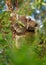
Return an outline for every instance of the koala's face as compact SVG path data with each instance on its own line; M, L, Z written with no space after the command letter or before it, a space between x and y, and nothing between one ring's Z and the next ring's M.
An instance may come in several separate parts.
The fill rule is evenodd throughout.
M34 21L30 19L27 21L27 26L32 27L37 27L38 24Z
M27 19L27 28L26 26L27 31L31 31L29 32L33 31L31 32L35 31L35 28L39 26L38 25L35 21L31 20L31 18Z

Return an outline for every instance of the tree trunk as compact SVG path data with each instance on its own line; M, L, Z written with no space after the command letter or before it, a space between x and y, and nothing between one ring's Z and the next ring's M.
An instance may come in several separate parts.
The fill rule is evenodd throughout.
M18 9L18 0L16 0L16 6Z

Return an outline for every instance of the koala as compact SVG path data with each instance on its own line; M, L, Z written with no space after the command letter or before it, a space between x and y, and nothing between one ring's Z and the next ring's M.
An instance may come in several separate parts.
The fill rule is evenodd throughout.
M18 41L20 40L20 39L24 37L26 37L24 36L28 33L26 32L33 32L34 34L35 30L35 26L36 27L39 25L37 23L30 18L25 17L27 16L18 15L20 16L16 15L18 16L12 17L12 22L11 27L13 39L14 37L16 42L15 45L17 49L22 48L20 47L24 45ZM20 26L16 21L15 19L16 19L24 25L22 25ZM14 21L15 21L15 22L14 23Z
M28 18L25 16L21 15L17 15L17 16L14 17L14 16L10 19L12 19L12 24L11 29L12 27L12 32L14 32L14 34L18 35L22 35L26 33L27 32L35 32L35 27L39 26L38 25L37 23L30 18ZM20 25L18 24L20 23L16 22L16 20L14 19L16 19L24 25L25 26ZM15 22L14 23L14 21L15 21Z

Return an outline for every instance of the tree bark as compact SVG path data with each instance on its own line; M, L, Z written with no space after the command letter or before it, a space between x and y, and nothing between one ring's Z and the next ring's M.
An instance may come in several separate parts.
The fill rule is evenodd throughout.
M18 9L18 0L16 0L16 6Z

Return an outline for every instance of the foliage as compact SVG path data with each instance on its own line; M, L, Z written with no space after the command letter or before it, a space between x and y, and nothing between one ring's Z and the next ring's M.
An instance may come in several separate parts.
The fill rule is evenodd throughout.
M0 0L0 12L2 10L5 4L5 0Z
M16 46L15 47L16 39L14 39L12 38L12 32L11 32L10 26L11 26L11 21L10 21L10 12L5 11L5 12L0 13L0 65L46 65L46 18L44 17L43 12L41 13L41 17L44 17L42 21L43 22L43 27L40 29L36 31L35 31L35 33L28 33L26 36L19 39L19 41L18 41L20 43L21 46L20 46L20 49L17 49ZM17 13L22 15L31 15L34 12L34 9L29 5L28 4L31 3L28 0L24 2L25 3L25 5L23 3L17 12ZM33 7L34 5L39 8L38 6L36 6L37 4L38 3L39 6L39 2L36 2L36 4L33 3ZM37 0L37 1L40 1L40 4L41 4L41 2L42 0ZM24 26L22 23L19 22L20 24ZM41 7L41 5L40 6Z

